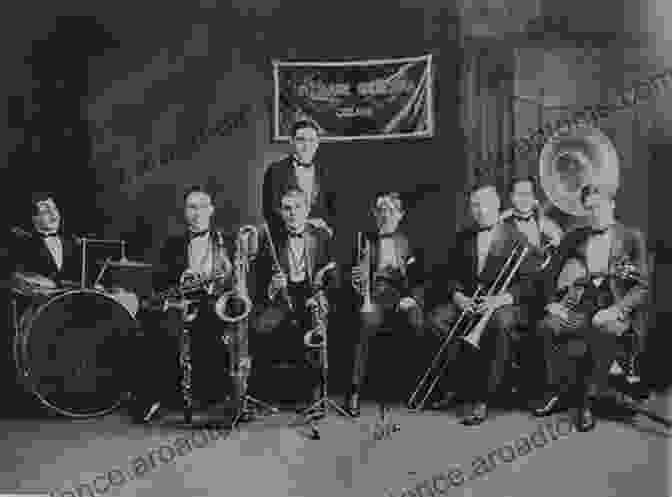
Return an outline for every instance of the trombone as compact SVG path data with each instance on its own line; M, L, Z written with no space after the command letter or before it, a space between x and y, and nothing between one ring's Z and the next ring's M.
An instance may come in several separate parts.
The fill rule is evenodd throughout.
M450 359L445 355L454 336L469 343L476 348L480 348L480 341L488 323L495 309L490 309L482 314L476 314L470 306L463 311L448 333L434 357L429 367L419 381L407 404L408 409L418 411L422 409L449 365ZM479 285L472 296L471 300L476 303L481 299L505 293L523 261L531 250L529 244L517 241L494 281L484 294L485 285Z

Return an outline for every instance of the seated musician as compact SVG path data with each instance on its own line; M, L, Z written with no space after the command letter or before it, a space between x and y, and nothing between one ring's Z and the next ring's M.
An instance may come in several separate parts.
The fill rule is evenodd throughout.
M260 243L259 253L254 266L257 283L255 319L252 326L256 333L251 338L255 364L260 367L274 361L294 361L311 369L317 366L307 359L303 335L315 326L307 304L315 293L316 278L323 274L325 278L322 282L328 295L338 286L338 272L325 270L333 261L332 236L326 229L307 223L308 204L305 192L295 187L289 187L279 198L278 212L283 222L283 227L276 238L268 238L268 229ZM314 401L321 393L310 377Z
M432 326L444 338L465 309L478 315L494 310L476 350L472 345L460 339L451 342L447 350L447 379L460 378L455 386L465 390L466 398L474 402L462 422L467 425L481 424L487 417L487 406L501 382L509 356L510 330L527 321L528 307L521 304L521 298L530 291L528 265L523 263L504 292L479 299L472 298L478 285L488 290L497 277L505 262L511 255L517 242L526 243L520 233L508 223L499 223L500 198L494 184L484 183L472 189L469 199L471 213L477 226L460 231L448 259L449 268L446 280L433 282L433 289L443 301L428 315ZM469 365L470 372L462 370Z
M563 230L557 223L540 211L537 195L537 183L534 177L518 177L513 179L510 185L509 199L513 207L503 212L501 218L513 226L524 235L532 246L539 248L549 245L557 248L563 237Z
M52 195L48 193L34 193L32 197L32 221L33 229L30 233L16 230L16 238L10 250L10 255L14 264L14 270L18 273L25 275L37 275L46 279L44 284L59 284L62 280L77 281L80 268L79 263L79 254L75 246L75 239L65 236L60 232L61 220L60 212Z
M230 240L225 239L222 234L210 225L215 208L210 193L202 186L189 187L184 196L185 232L168 238L161 249L158 268L154 275L153 284L157 291L169 289L199 278L207 278L218 274L222 276L217 281L214 289L207 285L185 296L195 301L188 312L196 312L195 321L188 323L191 334L192 345L193 385L195 397L204 402L219 400L227 374L226 353L222 346L222 336L226 332L225 325L214 312L214 302L220 293L231 286L232 269ZM180 301L167 301L168 308L158 316L142 316L151 322L144 329L155 337L148 338L146 357L151 357L152 365L148 368L144 391L139 392L139 409L135 415L147 414L146 409L160 402L176 399L176 386L180 379L178 337L185 325L182 312L179 307Z
M423 318L424 276L419 254L412 248L406 235L399 229L399 225L405 214L400 195L395 192L382 192L376 195L373 211L378 231L374 233L363 233L364 242L369 248L368 267L364 266L368 260L359 260L365 254L358 254L352 273L353 283L361 293L368 292L371 300L371 306L363 305L360 311L361 326L355 348L354 364L351 389L345 405L352 416L360 416L359 395L365 377L370 339L384 326L405 327L420 332L423 326Z
M646 301L648 292L647 255L644 237L641 231L626 227L614 218L616 188L588 185L581 190L581 203L590 215L590 226L578 228L567 235L559 248L557 256L546 272L544 280L545 293L548 297L547 315L538 325L538 337L542 342L547 368L547 394L534 414L541 416L551 413L560 402L560 389L568 386L560 384L561 365L571 356L581 356L578 366L577 377L578 381L570 395L577 409L576 424L578 431L589 431L595 427L596 422L591 410L591 400L604 391L610 369L618 349L618 336L634 325L636 333L641 331L640 308ZM620 262L624 260L635 266L639 278L619 278L615 273ZM586 286L580 286L581 278Z

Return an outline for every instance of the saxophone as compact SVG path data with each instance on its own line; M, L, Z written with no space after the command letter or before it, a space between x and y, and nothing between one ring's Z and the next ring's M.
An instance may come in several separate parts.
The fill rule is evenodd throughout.
M315 291L312 297L306 301L306 306L311 312L313 327L304 336L304 343L307 348L319 348L325 345L326 338L327 320L329 309L328 301L323 286L324 275L330 270L336 267L336 263L332 262L322 268L315 276L313 286Z
M238 231L236 242L236 251L234 257L234 286L232 290L226 292L219 297L215 304L215 312L220 319L228 323L237 323L247 318L252 309L252 305L247 286L247 276L249 269L249 264L250 252L249 247L254 246L258 235L258 231L256 227L251 225L246 225L241 227ZM233 313L231 309L237 310ZM237 303L237 305L232 305L232 303Z

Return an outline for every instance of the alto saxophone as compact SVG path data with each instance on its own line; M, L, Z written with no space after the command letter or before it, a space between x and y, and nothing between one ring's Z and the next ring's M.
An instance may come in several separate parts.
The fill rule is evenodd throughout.
M327 298L324 291L324 277L328 271L336 267L336 263L332 262L322 268L316 275L313 283L314 293L312 297L306 302L306 306L310 309L311 313L313 326L304 336L304 343L307 348L318 348L325 345L326 337L327 321L329 310L329 306Z

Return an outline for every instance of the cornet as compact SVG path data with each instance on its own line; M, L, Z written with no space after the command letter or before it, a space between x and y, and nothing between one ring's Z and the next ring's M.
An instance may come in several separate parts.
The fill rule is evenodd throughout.
M250 247L256 246L256 240L258 236L258 231L256 227L251 225L244 225L238 231L236 242L236 250L234 258L234 286L232 290L226 292L219 297L215 303L215 311L218 317L223 321L230 323L237 323L247 318L252 309L252 305L247 286L247 276L249 269ZM230 310L235 309L234 313Z
M371 241L361 232L357 232L357 262L359 266L361 278L359 283L355 283L354 279L352 283L355 290L359 292L363 299L363 302L360 311L364 313L372 312L374 308L371 295Z

